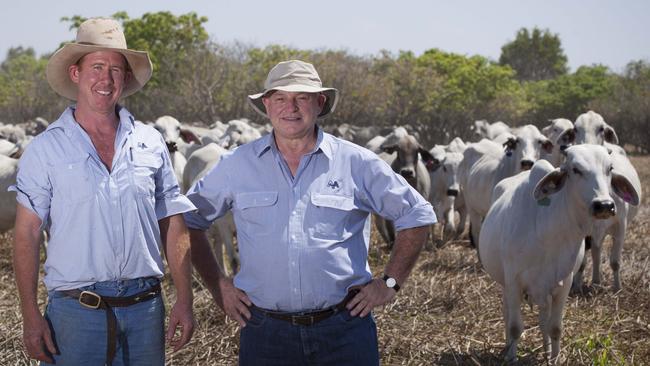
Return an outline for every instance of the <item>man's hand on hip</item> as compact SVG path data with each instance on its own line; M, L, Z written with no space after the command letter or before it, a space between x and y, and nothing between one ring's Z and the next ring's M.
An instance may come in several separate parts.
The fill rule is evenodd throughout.
M395 289L388 288L383 280L375 277L371 282L360 288L360 292L351 300L350 300L346 306L352 316L359 316L364 317L368 315L375 307L383 305L391 301L394 297L396 293Z
M246 326L246 320L250 319L251 314L248 308L253 305L245 292L235 287L231 278L221 277L219 280L219 285L220 299L216 299L217 303L224 311L227 316L237 321L242 328Z

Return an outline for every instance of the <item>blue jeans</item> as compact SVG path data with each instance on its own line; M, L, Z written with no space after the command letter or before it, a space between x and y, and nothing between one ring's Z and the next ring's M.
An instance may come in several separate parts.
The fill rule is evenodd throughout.
M239 364L243 366L254 365L280 365L284 366L293 365L352 365L356 366L379 365L379 360L376 325L371 315L362 318L351 316L347 310L342 311L322 321L310 326L293 325L288 321L272 318L255 308L249 308L252 315L246 326L241 330L240 337Z
M105 309L90 309L79 304L78 300L66 296L60 292L50 291L48 295L48 302L45 313L59 354L53 356L55 365L73 366L78 365L99 366L106 364L107 336L107 325ZM141 365L164 365L164 321L165 311L162 297L158 296L153 299L125 307L112 308L117 320L116 351L112 366L126 365L130 366ZM160 280L153 278L138 278L140 279L101 282L80 289L94 292L102 296L121 297L133 295L155 286Z

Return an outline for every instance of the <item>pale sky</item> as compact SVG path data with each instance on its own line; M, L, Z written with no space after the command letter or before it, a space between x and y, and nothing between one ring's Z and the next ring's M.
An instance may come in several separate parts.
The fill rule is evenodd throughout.
M108 16L118 11L126 11L131 18L137 18L146 12L169 11L178 16L193 11L210 19L203 25L214 40L222 44L237 41L261 47L271 44L281 44L302 49L344 49L356 55L376 54L383 49L396 53L400 50L411 50L417 55L431 48L467 55L481 55L497 61L504 44L514 39L517 31L523 27L530 29L536 26L559 35L572 72L580 65L603 64L620 73L628 62L643 59L650 61L650 1L646 0L537 0L454 1L338 0L323 1L269 0L184 0L180 1L158 0L116 0L112 1L70 0L43 1L27 0L1 0L0 23L0 60L4 60L7 50L14 46L32 47L39 54L55 51L60 42L74 39L74 33L68 30L69 23L59 22L62 16Z

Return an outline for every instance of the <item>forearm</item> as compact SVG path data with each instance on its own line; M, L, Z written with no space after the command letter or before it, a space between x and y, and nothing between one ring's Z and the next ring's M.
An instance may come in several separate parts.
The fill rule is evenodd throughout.
M192 255L192 263L202 279L204 284L208 289L214 298L216 299L220 296L218 284L219 280L226 277L219 265L212 250L205 231L193 229L189 229Z
M384 273L396 279L397 283L401 285L405 283L418 258L422 248L427 239L429 229L428 225L401 230L396 235L395 244L388 262L385 268Z
M193 299L191 284L191 253L188 233L182 215L175 215L160 221L161 228L162 242L170 272L173 280L177 295L177 302L181 302L191 304Z
M23 317L27 317L36 315L40 315L37 298L39 258L40 234L40 220L32 213L22 206L18 205L14 234L13 257L13 262L17 286Z

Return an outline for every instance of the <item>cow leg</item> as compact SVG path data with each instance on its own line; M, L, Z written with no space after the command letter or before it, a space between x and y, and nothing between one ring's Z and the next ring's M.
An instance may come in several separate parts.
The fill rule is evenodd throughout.
M616 225L612 234L613 240L610 256L610 266L612 270L613 276L613 291L617 292L621 289L620 270L620 264L622 251L624 243L626 228L626 222L623 221Z
M476 212L470 209L469 213L470 225L470 242L472 246L478 250L479 241L479 237L481 224L481 216Z
M579 292L582 293L583 285L583 276L584 270L586 266L587 256L583 255L578 269L574 275L573 278L571 291L575 293ZM591 237L586 237L581 245L583 245L584 250L588 250L588 242L590 248Z
M504 350L506 362L513 362L517 360L517 345L522 332L523 332L523 323L521 315L521 292L515 284L510 284L506 281L504 288L504 296L503 301L506 331L506 346Z
M592 285L597 286L601 284L601 273L600 266L602 245L604 239L605 233L598 230L599 232L592 236L591 246L592 262L593 269L592 274Z
M562 286L556 289L555 290L552 296L552 300L550 316L548 326L548 330L551 343L551 356L549 362L551 364L559 364L559 358L560 348L561 342L561 338L563 330L562 321L564 313L564 309L570 289L570 283L572 276L570 275L563 280Z
M551 348L550 323L552 307L552 300L551 296L548 296L545 302L539 305L539 325L543 340L543 348L545 356L547 360L551 354Z
M450 208L445 212L445 218L443 236L443 242L449 241L455 237L456 230L455 221L455 211L453 203Z
M457 207L458 214L459 218L459 223L457 227L456 228L456 234L455 238L456 238L460 237L463 233L465 229L467 214L466 209L464 205Z
M212 224L208 230L208 238L212 240L213 244L213 250L217 263L226 274L228 274L224 265L223 254L223 245L222 236L218 228L218 225Z
M229 212L224 216L216 220L215 224L217 225L220 237L227 254L230 270L233 274L237 272L238 264L238 258L237 254L234 249L233 239L235 230L232 214ZM224 262L222 258L222 265L225 265L225 260ZM223 267L223 268L225 272L225 267Z

